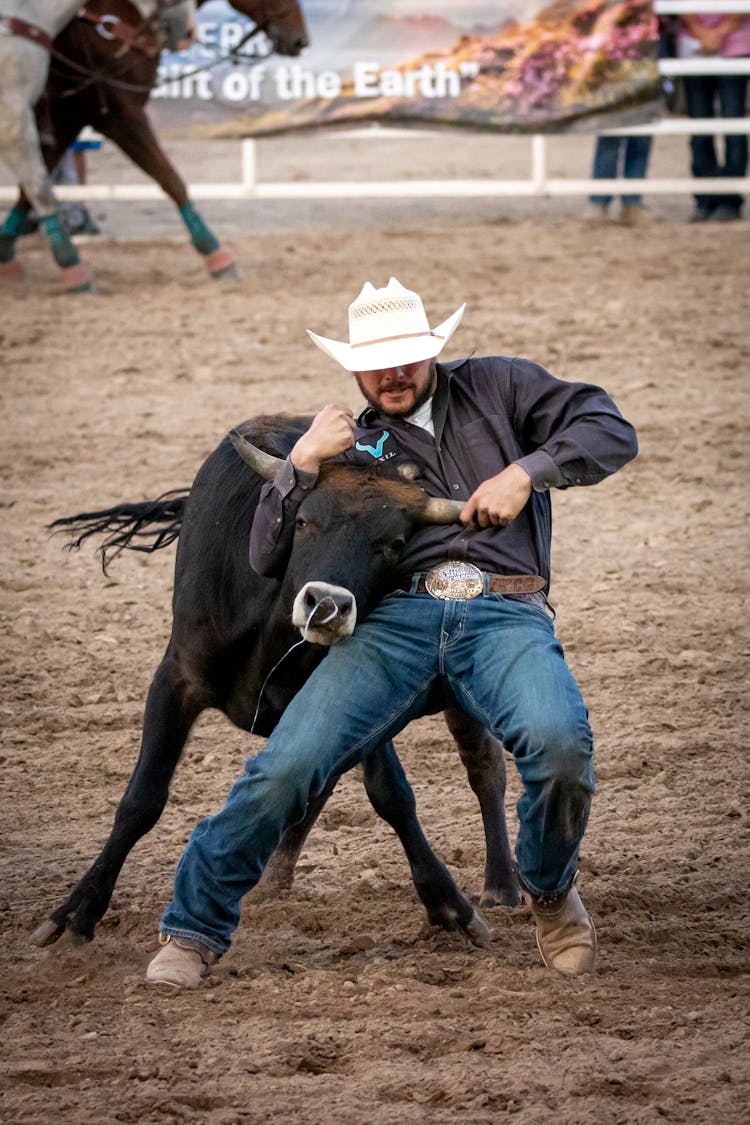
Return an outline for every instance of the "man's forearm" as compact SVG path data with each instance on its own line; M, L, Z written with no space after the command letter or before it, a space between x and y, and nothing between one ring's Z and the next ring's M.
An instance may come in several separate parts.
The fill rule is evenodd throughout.
M295 467L288 457L278 470L274 479L263 486L251 528L249 550L250 565L258 573L267 577L278 577L284 573L292 547L297 511L303 499L317 481L317 473L308 473Z

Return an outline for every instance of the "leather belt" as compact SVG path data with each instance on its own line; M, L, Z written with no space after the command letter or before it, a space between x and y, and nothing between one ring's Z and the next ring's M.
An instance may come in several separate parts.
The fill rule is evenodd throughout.
M485 573L472 564L458 561L450 561L438 565L427 572L405 577L395 587L407 592L426 593L441 600L471 600L485 591ZM505 575L489 573L487 577L487 588L489 592L505 594L522 594L539 592L545 587L545 580L539 575Z

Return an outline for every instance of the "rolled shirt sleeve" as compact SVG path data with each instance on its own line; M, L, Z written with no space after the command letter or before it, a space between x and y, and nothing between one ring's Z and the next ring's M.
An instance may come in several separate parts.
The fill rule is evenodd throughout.
M531 450L515 460L529 473L535 491L579 485L593 485L606 478L637 455L638 445L634 427L624 419L610 396L601 388L592 384L559 380L540 366L528 360L514 359L510 379L512 421L524 447Z
M297 510L305 496L316 484L319 475L296 469L288 456L278 469L274 478L263 486L251 528L249 552L250 564L256 572L266 577L277 577L283 574L292 548Z

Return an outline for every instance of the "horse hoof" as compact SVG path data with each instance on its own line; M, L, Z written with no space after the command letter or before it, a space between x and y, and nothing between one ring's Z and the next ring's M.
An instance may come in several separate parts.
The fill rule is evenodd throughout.
M0 279L4 281L13 282L19 282L23 280L25 276L25 271L21 262L14 257L7 261L0 261Z
M236 261L232 253L225 248L220 246L214 251L205 256L205 261L206 267L211 276L216 278L223 277L238 277Z
M239 272L236 263L233 262L228 266L218 271L214 271L211 276L216 279L224 278L239 279Z
M61 268L61 276L63 291L69 293L90 292L93 287L93 279L90 267L85 262L79 262L75 265Z
M64 926L55 923L52 919L48 919L33 932L30 939L34 945L41 947L49 945L57 941L64 932Z

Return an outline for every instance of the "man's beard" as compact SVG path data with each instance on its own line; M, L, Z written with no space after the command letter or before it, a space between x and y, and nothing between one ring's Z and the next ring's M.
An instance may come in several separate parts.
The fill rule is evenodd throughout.
M359 376L356 372L354 374L361 392L371 407L387 417L398 418L404 418L414 413L432 397L436 388L437 377L435 364L430 371L430 378L421 393L416 396L412 404L399 410L386 410L378 400L368 395L364 388Z

